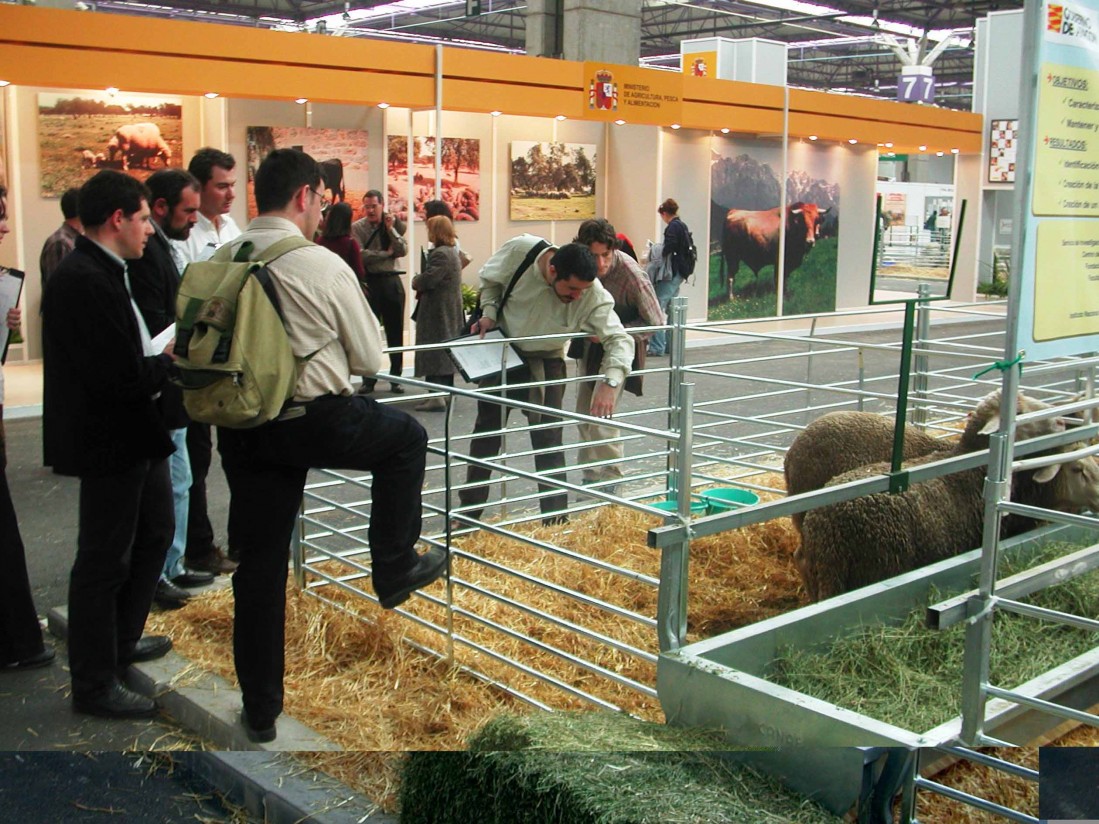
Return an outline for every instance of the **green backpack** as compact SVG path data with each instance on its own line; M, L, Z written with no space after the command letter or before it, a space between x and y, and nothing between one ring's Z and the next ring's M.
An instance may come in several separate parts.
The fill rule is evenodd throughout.
M278 417L286 401L291 398L307 358L296 358L292 351L268 265L283 254L314 244L299 235L278 241L255 256L252 242L244 242L233 257L230 246L223 246L210 260L188 264L184 272L177 297L176 341L174 348L179 375L174 381L182 388L185 409L192 420L230 428L251 428Z

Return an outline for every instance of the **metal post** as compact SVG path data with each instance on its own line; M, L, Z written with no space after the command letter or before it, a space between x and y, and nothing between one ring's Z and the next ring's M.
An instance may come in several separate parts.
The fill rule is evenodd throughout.
M299 515L297 519L297 528L291 534L290 552L294 579L298 587L303 589L305 585L304 556L304 533L306 526L304 516L305 505L303 501L299 509Z
M918 351L914 361L912 395L919 400L914 406L912 417L914 423L922 428L927 424L927 410L929 359L926 353L930 340L930 319L931 311L929 299L931 297L930 286L921 282L918 286L918 296L916 310L916 347Z
M687 299L683 297L674 297L669 305L668 321L671 327L667 333L667 351L670 357L670 367L668 387L668 414L667 427L669 431L676 432L680 421L679 406L681 373L685 354L685 323ZM669 451L666 467L668 478L667 488L672 496L678 487L676 476L677 459L673 447Z
M906 300L902 346L900 359L897 404L891 470L893 477L890 487L890 492L904 491L900 477L896 475L902 466L904 430L906 421L907 401L911 368L911 354L913 346L915 306L916 300Z
M970 601L966 626L962 691L962 718L961 741L968 746L979 746L984 729L984 716L990 667L990 657L1001 516L999 503L1008 498L1014 442L1016 405L1021 367L1017 364L1004 371L1000 410L1001 430L990 438L990 461L984 488L984 512L983 539L978 592Z
M657 628L659 648L662 653L683 647L686 638L687 616L689 538L681 542L664 548L662 552L657 610ZM680 384L678 393L680 417L678 424L677 461L676 477L677 481L676 499L678 504L678 517L684 524L690 521L691 488L693 384Z

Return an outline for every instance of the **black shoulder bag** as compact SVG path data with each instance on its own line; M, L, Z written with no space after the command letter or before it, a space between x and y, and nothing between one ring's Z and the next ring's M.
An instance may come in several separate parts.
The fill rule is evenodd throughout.
M529 251L522 262L513 275L506 289L501 298L497 311L497 321L499 321L504 306L520 277L533 263L540 253L551 245L547 240L540 240ZM466 330L468 331L484 316L480 302L480 295L478 295L477 303L466 320Z

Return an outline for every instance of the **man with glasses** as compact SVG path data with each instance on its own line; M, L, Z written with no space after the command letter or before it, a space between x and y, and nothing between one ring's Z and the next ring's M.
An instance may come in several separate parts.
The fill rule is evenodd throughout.
M407 255L408 247L404 236L405 224L385 211L382 193L377 190L368 190L363 198L363 218L352 224L351 233L362 249L362 257L370 306L384 327L387 345L391 348L403 346L406 292L402 280L403 270L398 269L397 261ZM403 367L403 352L390 352L390 375L401 375ZM361 392L373 391L375 380L363 380ZM392 393L401 394L405 391L398 383L391 383Z
M244 704L241 721L250 740L263 743L276 738L275 723L283 704L285 593L290 543L310 467L370 471L372 500L368 536L371 558L371 583L383 608L393 608L445 573L446 552L436 547L419 556L415 549L421 529L421 494L426 458L427 434L410 415L354 392L349 375L372 376L383 366L381 335L352 270L340 256L312 243L279 256L269 267L294 355L308 360L298 380L294 396L277 419L251 429L218 429L219 449L230 487L229 534L241 562L232 579L235 599L234 656ZM312 238L321 217L321 167L308 155L292 148L271 151L256 171L254 189L259 215L231 248L251 240L258 257L275 242L292 237Z

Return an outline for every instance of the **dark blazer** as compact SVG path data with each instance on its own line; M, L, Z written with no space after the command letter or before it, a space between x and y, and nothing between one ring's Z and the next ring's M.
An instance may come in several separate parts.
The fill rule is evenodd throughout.
M674 255L672 259L673 270L678 277L686 277L685 270L687 266L686 258L689 247L689 241L688 228L677 215L665 227L663 242L663 256L667 258Z
M142 259L127 261L132 295L146 324L150 336L154 337L174 322L176 315L176 298L181 278L171 254L167 237L158 228L148 240ZM172 430L186 427L190 421L184 409L181 388L169 383L163 390L157 404L166 426Z
M172 453L173 445L152 397L166 385L172 359L165 355L145 357L136 320L125 285L123 267L87 237L79 237L75 247L50 278L42 301L44 368L43 423L44 462L61 475L102 476L129 470L142 461L163 459Z

